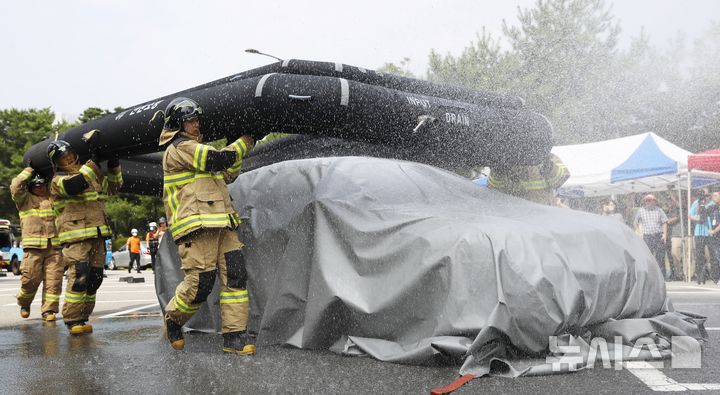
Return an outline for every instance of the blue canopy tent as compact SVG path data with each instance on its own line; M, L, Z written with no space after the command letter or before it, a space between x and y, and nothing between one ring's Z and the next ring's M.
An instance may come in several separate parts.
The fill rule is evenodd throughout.
M569 197L600 196L638 192L642 193L667 190L669 186L676 189L687 176L687 160L691 153L652 133L645 133L632 136L586 144L559 146L554 147L552 151L566 164L571 175L565 184L559 190L560 195Z

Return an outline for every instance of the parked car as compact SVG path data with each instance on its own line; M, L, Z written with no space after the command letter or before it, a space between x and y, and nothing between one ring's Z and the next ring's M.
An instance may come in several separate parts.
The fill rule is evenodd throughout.
M112 257L109 264L106 266L110 270L115 270L119 268L126 268L129 266L130 258L127 245L123 245L120 249L112 253ZM148 249L146 241L141 241L141 249L140 264L142 269L146 268L151 267L151 258L149 249Z
M16 227L10 223L10 221L4 219L0 219L0 269L4 268L16 275L20 275L20 265L23 255L23 251L15 237L14 231Z
M105 242L106 253L104 265L106 269L110 267L109 266L112 260L112 243L111 239L106 239Z

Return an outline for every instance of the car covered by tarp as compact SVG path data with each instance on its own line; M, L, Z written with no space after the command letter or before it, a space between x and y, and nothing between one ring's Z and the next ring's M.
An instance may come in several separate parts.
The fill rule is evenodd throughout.
M487 375L494 360L505 363L499 373L510 375L549 373L550 369L541 362L550 351L551 335L581 343L595 336L623 336L626 344L641 336L650 336L667 352L670 336L688 335L692 340L706 337L701 319L673 311L659 267L641 238L622 223L593 214L540 205L476 185L469 180L431 166L406 161L360 157L342 157L285 161L244 173L228 188L243 222L239 231L248 267L251 315L248 330L258 333L258 345L285 344L301 348L326 349L349 355L369 355L383 361L412 364L463 363L461 374ZM162 242L155 287L163 307L170 299L183 275L175 246L167 235ZM197 330L219 332L218 286L187 327Z

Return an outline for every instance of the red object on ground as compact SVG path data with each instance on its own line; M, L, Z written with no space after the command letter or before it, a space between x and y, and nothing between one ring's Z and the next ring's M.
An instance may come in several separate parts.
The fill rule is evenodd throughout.
M688 158L688 170L700 170L714 172L720 172L720 148L711 150L691 155Z
M431 390L431 395L442 395L449 394L455 391L468 382L474 379L476 375L467 374L460 377L453 382L443 387Z

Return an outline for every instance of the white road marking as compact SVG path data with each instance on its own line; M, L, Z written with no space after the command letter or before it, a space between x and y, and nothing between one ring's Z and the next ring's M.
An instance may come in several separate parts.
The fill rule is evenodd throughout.
M709 327L704 329L707 329L705 330L712 331L720 331L720 327Z
M99 317L101 319L111 318L140 310L141 310L152 307L159 306L159 303L156 303L148 305L134 308L114 313L109 314Z
M653 391L660 391L664 392L673 391L702 390L720 390L720 384L716 383L680 383L670 378L660 371L645 361L631 361L622 363L626 369L639 379Z
M101 300L94 302L97 304L124 303L133 302L152 302L156 300L157 299L138 299L136 300L119 300L105 301ZM41 301L37 300L32 303L32 305L40 305ZM9 303L2 306L15 306L18 304L14 303ZM60 300L64 300L63 296Z
M720 288L711 288L696 286L689 285L685 286L677 287L678 290L681 289L690 289L706 291L713 292L720 292ZM679 292L674 289L670 289L666 291L669 293L675 293Z

